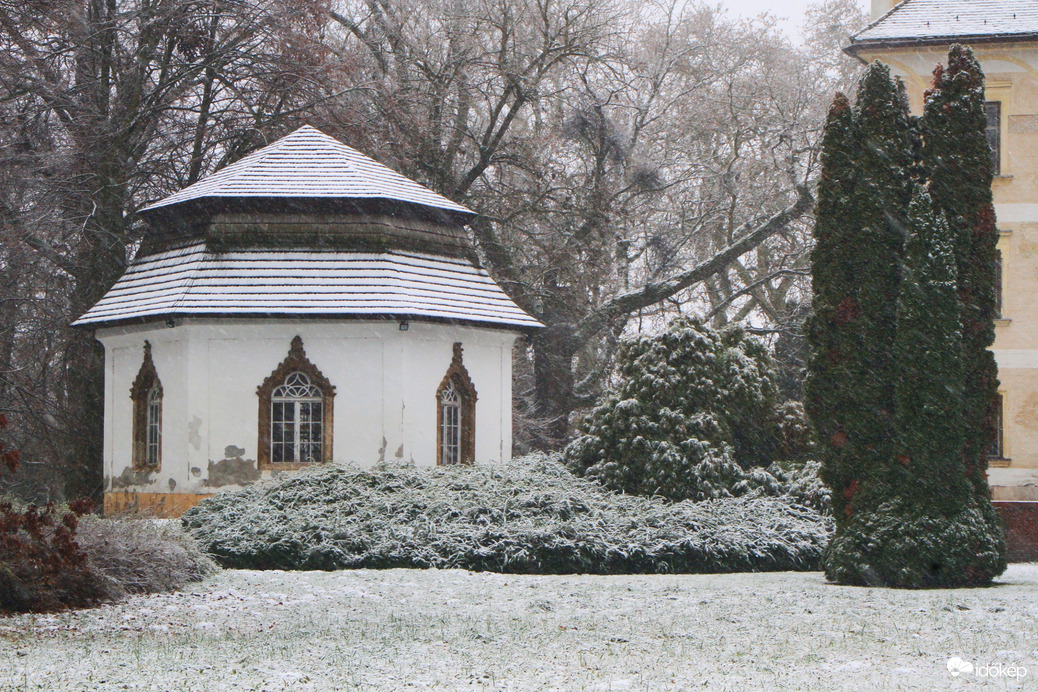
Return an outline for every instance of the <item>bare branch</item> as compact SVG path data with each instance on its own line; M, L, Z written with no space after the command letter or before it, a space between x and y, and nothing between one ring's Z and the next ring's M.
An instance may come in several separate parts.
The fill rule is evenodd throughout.
M648 285L615 297L589 315L577 325L575 337L577 341L588 339L597 334L615 318L655 304L720 272L733 261L773 235L786 228L788 224L812 210L814 206L814 198L808 186L799 186L795 203L768 219L765 223L754 229L743 227L735 234L739 239L701 263L665 281Z

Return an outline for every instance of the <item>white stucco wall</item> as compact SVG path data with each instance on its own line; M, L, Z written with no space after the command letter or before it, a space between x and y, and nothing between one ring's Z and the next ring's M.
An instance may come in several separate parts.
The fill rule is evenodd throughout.
M436 462L436 391L452 360L454 342L463 344L463 362L477 391L475 441L476 462L509 461L511 454L511 354L516 332L411 321L408 331L400 331L397 321L194 319L178 321L174 328L154 324L98 330L97 336L106 350L105 461L106 489L145 492L210 493L230 486L213 487L208 482L209 465L225 459L227 446L245 449L242 459L256 461L259 432L257 387L287 356L292 338L300 335L307 356L335 386L332 460L370 466L382 459L397 458L428 466ZM163 387L162 469L145 477L132 473L132 403L129 390L142 364L144 340L151 342L153 362Z

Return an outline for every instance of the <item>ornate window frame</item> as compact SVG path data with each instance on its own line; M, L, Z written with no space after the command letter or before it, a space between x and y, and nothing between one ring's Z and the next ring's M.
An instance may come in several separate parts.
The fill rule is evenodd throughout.
M454 343L452 361L444 377L436 391L436 428L437 432L436 457L436 465L469 464L474 464L475 432L475 406L477 394L468 372L463 363L463 349L461 343ZM448 436L457 435L453 445Z
M335 387L306 356L301 337L297 335L292 341L288 355L263 382L257 389L259 402L257 455L259 468L269 470L294 470L307 467L315 463L329 463L332 459L333 427L333 404L335 393ZM319 390L322 407L321 416L321 459L314 462L301 461L277 462L272 460L272 410L275 390L284 385L290 376L296 373L304 374L311 385Z
M129 393L133 405L132 417L132 466L135 471L157 472L161 469L162 451L162 409L163 395L162 386L153 361L151 343L145 339L143 361Z

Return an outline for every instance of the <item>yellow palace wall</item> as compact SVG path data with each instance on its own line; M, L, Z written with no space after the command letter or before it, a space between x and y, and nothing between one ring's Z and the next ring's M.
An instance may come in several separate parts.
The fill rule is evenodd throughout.
M982 43L972 46L986 74L986 100L1001 102L1000 155L1001 174L992 183L1000 236L999 247L1002 258L1002 318L996 322L996 339L993 348L998 364L1003 400L1003 459L992 459L989 479L995 500L1038 500L1038 42ZM893 72L905 81L914 114L922 112L923 92L929 85L935 64L946 62L948 46L860 49L857 56L868 62L878 59L891 66Z

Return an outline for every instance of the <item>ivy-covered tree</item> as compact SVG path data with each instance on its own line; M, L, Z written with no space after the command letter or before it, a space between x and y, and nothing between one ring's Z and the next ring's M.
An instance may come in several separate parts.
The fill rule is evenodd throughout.
M992 533L1001 533L1000 522L990 502L986 476L988 451L996 434L997 366L990 348L994 340L996 243L998 238L991 188L993 173L991 150L985 138L984 77L978 61L968 47L953 45L949 53L947 69L937 68L926 101L922 123L924 135L923 160L929 174L934 203L945 212L954 242L963 328L963 397L965 474L972 484L974 498L986 516Z
M898 301L894 364L899 375L894 383L894 463L889 465L884 485L885 497L876 495L877 505L862 508L844 521L828 550L826 575L840 583L913 587L964 586L987 582L1006 568L1000 535L989 532L984 512L974 498L962 451L964 442L963 347L954 240L940 212L935 210L929 193L919 185L912 200L907 221L911 234L905 247L904 274Z
M676 320L663 335L644 336L622 343L618 357L617 383L582 422L579 435L566 449L567 462L578 473L599 479L608 487L635 494L659 495L673 499L704 499L729 495L729 490L748 478L743 467L765 466L774 460L781 446L773 365L765 346L740 330L716 331L696 321L684 318Z

